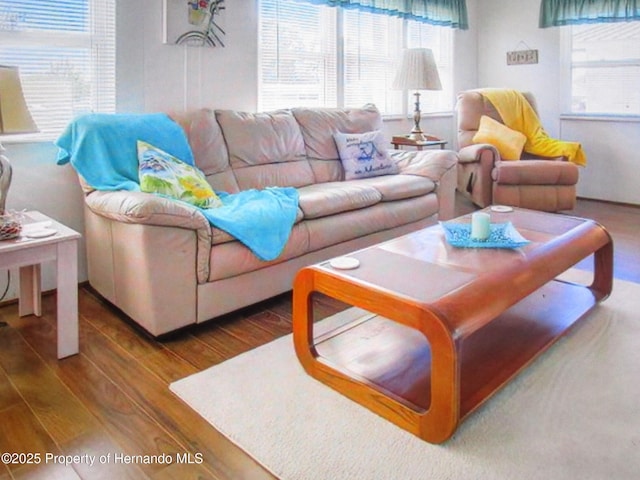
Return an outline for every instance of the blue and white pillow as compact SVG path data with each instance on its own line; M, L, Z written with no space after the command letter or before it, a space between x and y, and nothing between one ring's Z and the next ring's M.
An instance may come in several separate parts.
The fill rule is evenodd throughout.
M364 178L392 174L396 174L400 171L391 158L387 150L387 145L381 131L373 131L364 133L335 133L334 138L345 174L345 180Z

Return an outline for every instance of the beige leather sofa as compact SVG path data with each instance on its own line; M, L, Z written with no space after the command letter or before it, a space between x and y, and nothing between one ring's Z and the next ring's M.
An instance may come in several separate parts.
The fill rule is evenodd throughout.
M346 181L333 138L335 132L366 132L383 128L379 112L372 106L353 110L299 108L267 113L247 113L225 110L200 110L172 116L185 129L197 164L215 190L231 193L246 189L274 186L293 186L299 190L300 199L297 219L283 253L275 261L260 261L249 249L226 233L211 226L199 210L189 205L151 194L126 191L86 191L86 216L85 220L89 282L98 292L155 337L185 326L201 322L290 290L294 276L301 267L352 251L429 225L453 215L457 153L443 150L390 152L400 170L400 174Z

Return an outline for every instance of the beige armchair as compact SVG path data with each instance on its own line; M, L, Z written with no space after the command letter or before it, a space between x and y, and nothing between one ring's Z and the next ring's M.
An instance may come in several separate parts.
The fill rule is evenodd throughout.
M502 158L497 147L486 143L474 143L473 139L478 131L482 117L486 116L503 124L502 119L495 108L479 90L471 90L459 93L456 107L458 126L459 159L457 185L458 190L468 197L476 205L483 207L493 204L507 205L551 212L574 209L576 200L576 186L579 176L579 169L576 165L567 161L565 157L545 158L528 154L523 151L519 159L506 160ZM523 92L526 99L536 111L536 104L532 94Z

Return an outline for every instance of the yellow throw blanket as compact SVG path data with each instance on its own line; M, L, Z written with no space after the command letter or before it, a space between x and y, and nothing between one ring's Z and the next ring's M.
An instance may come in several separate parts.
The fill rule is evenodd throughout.
M506 126L524 134L527 138L524 148L525 152L545 157L567 157L569 161L581 166L586 166L586 157L580 143L563 141L552 138L545 132L536 113L523 94L515 90L503 89L481 89L480 93L492 103L503 120Z

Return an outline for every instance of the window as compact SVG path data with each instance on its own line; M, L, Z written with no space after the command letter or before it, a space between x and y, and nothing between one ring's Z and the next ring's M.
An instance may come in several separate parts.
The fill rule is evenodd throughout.
M404 47L428 47L433 49L444 89L437 92L423 92L423 112L450 111L452 107L451 74L452 30L386 15L301 3L294 0L260 0L259 67L259 110L267 110L297 106L358 107L366 103L375 103L384 115L398 115L407 113L411 95L404 99L402 93L391 88L397 65Z
M260 5L259 101L261 110L269 110L296 105L315 107L326 105L335 105L337 101L337 86L334 80L337 76L336 21L331 8L313 6L289 0L263 0Z
M401 92L393 91L391 87L395 74L396 56L402 51L402 21L395 17L352 10L333 10L341 13L342 21L343 52L342 61L343 66L342 87L343 93L341 106L350 107L359 107L367 103L374 103L384 114L402 113Z
M115 0L40 0L36 2L17 2L13 0L0 0L0 64L18 66L27 104L43 138L50 139L56 138L72 118L80 114L90 112L115 112Z
M640 115L640 40L640 22L624 22L620 23L603 23L571 26L571 54L570 58L571 98L570 113L582 114L635 115Z

